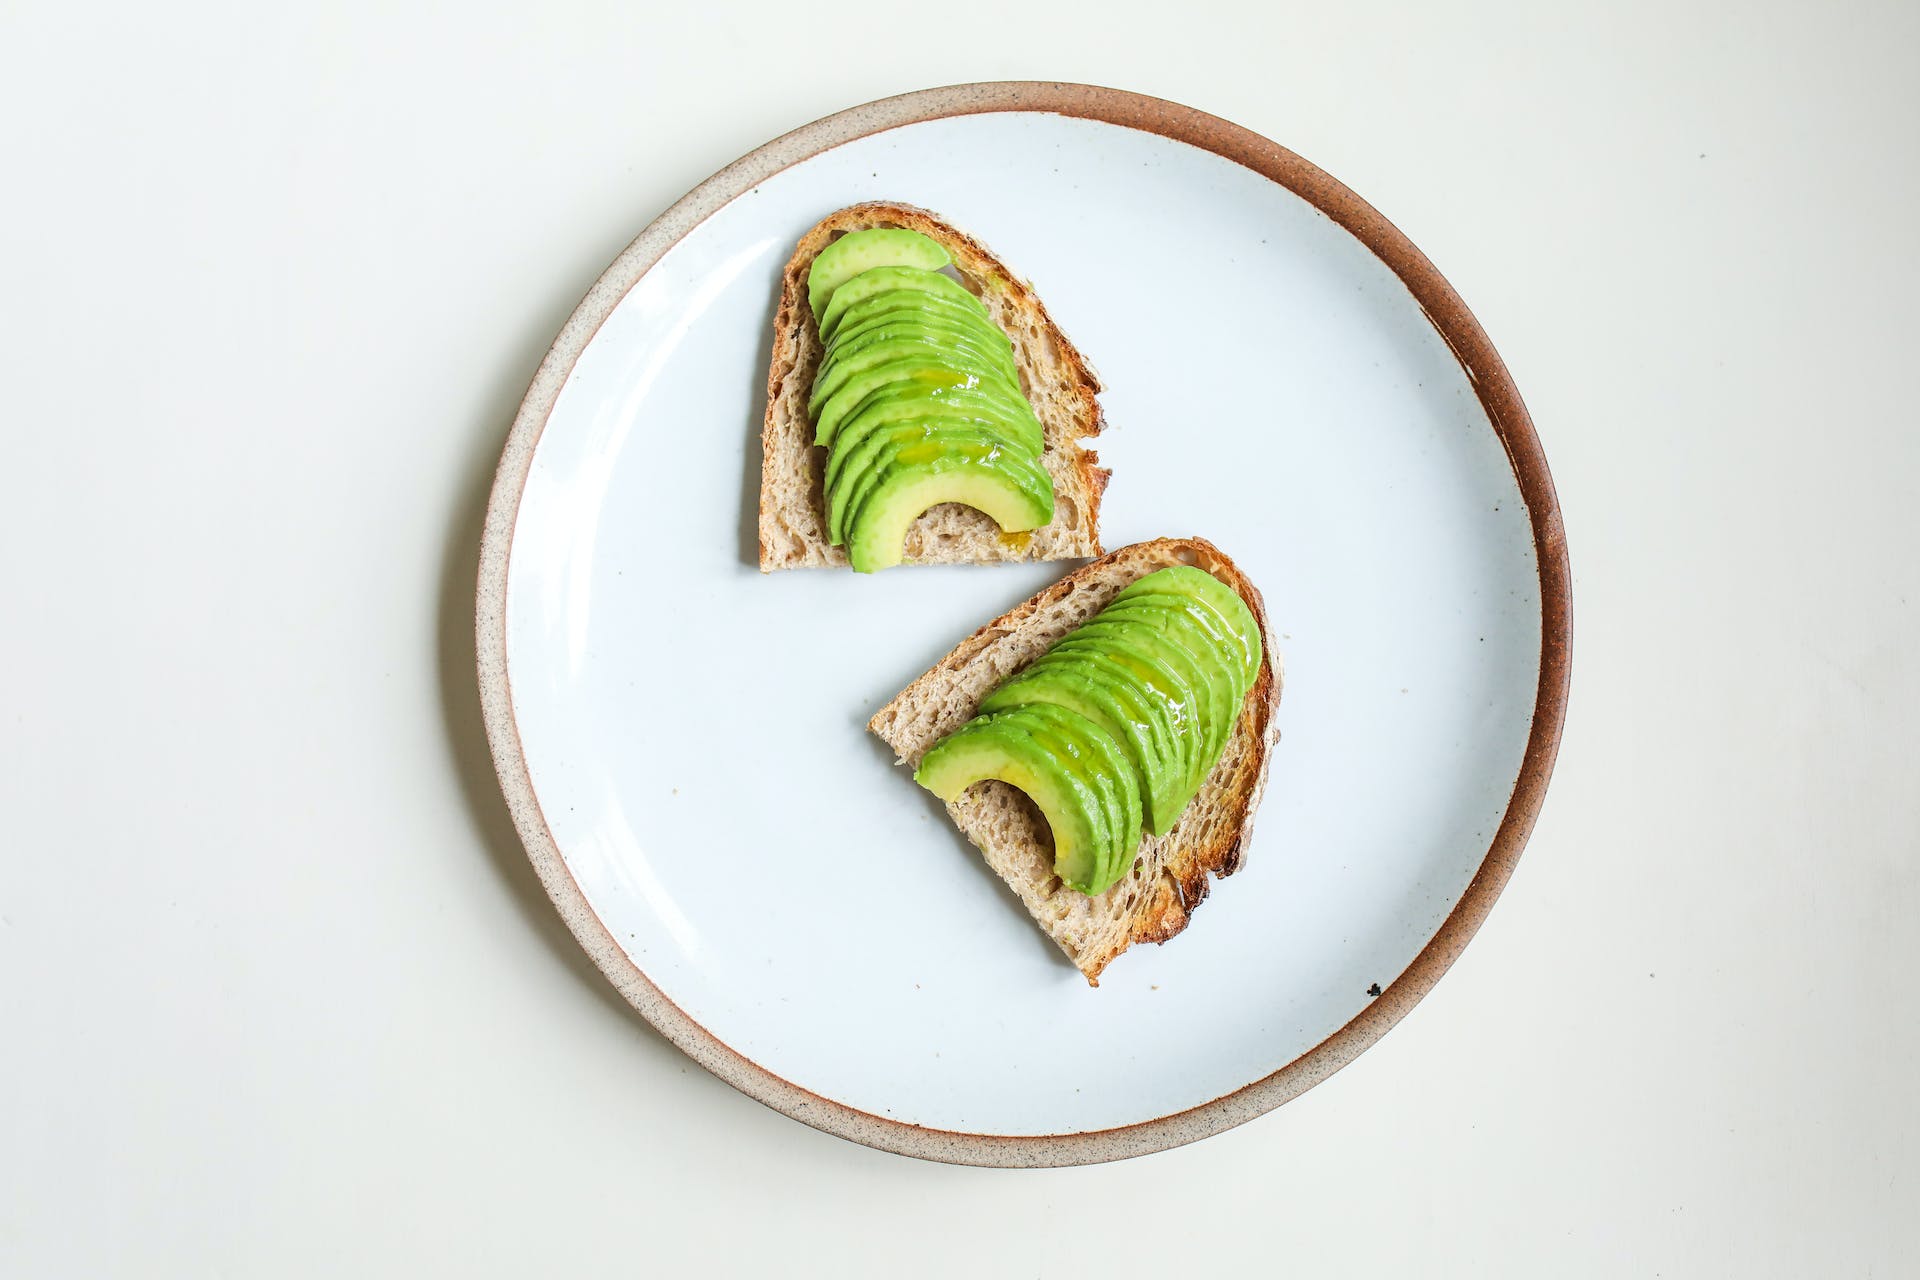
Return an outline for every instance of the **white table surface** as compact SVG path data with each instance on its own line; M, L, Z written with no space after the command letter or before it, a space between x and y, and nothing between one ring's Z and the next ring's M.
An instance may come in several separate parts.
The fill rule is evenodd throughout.
M9 5L0 15L0 357L5 498L0 504L0 1273L15 1277L634 1273L1510 1275L1899 1276L1920 1270L1919 800L1913 745L1920 709L1920 439L1912 397L1920 335L1920 112L1913 5L1288 5L883 7L844 23L784 4L385 7L361 1L317 7ZM1575 575L1574 696L1558 773L1530 850L1486 927L1439 989L1357 1064L1270 1116L1202 1144L1114 1166L1022 1174L921 1164L827 1138L731 1092L653 1034L585 961L541 893L506 819L480 735L470 610L480 514L505 427L541 354L588 284L636 231L694 182L767 138L834 109L913 87L995 77L1106 82L1211 109L1291 146L1356 188L1433 256L1494 335L1534 412L1564 504Z

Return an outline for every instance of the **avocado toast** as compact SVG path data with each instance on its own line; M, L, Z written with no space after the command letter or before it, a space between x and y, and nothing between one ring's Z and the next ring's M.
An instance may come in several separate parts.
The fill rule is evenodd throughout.
M1029 527L1011 533L983 509L951 500L908 514L903 534L887 521L880 541L898 541L875 558L878 563L965 563L1082 558L1100 554L1098 510L1108 474L1082 442L1100 432L1099 381L1082 355L1053 322L1035 292L979 243L929 212L902 204L878 202L853 206L830 215L804 235L785 269L776 319L762 436L763 462L758 528L761 570L849 565L843 534L828 503L828 442L844 408L826 394L863 376L859 358L850 356L830 386L814 386L828 352L822 325L851 352L860 340L884 341L889 335L840 322L880 287L889 268L870 271L875 283L836 297L811 275L822 254L849 233L897 230L928 238L949 258L956 309L982 308L1010 346L1012 377L1042 431L1037 461L1042 494L1050 481L1052 506L1035 502ZM927 330L951 335L949 299L935 299L918 313ZM970 418L999 418L987 388L960 391L980 401ZM856 386L852 392L871 397L867 413L879 418L889 388ZM964 357L986 359L960 335L949 345Z
M977 783L947 805L953 820L1093 986L1108 963L1134 942L1163 942L1181 931L1209 890L1209 875L1229 876L1241 863L1265 780L1281 689L1281 665L1259 593L1229 558L1203 539L1159 539L1122 548L1076 571L980 628L873 716L868 727L905 762L916 766L933 745L973 719L990 696L1114 600L1127 586L1159 570L1191 564L1237 593L1257 624L1261 641L1257 666L1241 704L1232 710L1219 755L1176 820L1160 835L1144 833L1132 863L1110 886L1092 895L1077 892L1056 875L1054 839L1034 802L1000 780Z

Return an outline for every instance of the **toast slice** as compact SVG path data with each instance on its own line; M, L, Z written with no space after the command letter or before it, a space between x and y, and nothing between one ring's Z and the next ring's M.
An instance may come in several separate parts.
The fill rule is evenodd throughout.
M1225 554L1201 538L1155 540L1123 547L1081 568L975 632L873 716L868 725L907 765L915 765L933 743L971 718L988 693L1106 605L1122 588L1149 573L1176 564L1196 564L1241 594L1262 631L1263 661L1221 757L1176 825L1164 837L1145 836L1131 872L1103 893L1090 897L1066 888L1053 873L1052 841L1043 817L1021 792L997 780L979 784L947 807L954 821L1094 987L1106 966L1134 942L1163 942L1183 930L1209 890L1209 874L1224 877L1240 868L1266 778L1281 693L1282 666L1260 594Z
M905 539L905 563L972 563L1082 558L1099 555L1098 520L1100 502L1109 474L1080 442L1101 432L1103 422L1096 396L1102 385L1085 359L1053 322L1032 288L975 240L928 212L903 204L876 202L848 207L822 220L803 237L785 269L776 318L762 438L763 462L759 517L759 561L763 573L785 568L846 566L848 557L828 540L823 501L825 450L816 447L806 403L824 350L807 296L807 275L815 257L839 234L878 227L908 228L932 238L949 252L962 283L975 293L1010 339L1024 390L1044 430L1043 464L1054 483L1055 513L1052 522L1027 534L1005 535L991 518L970 507L949 503L934 507L911 524Z

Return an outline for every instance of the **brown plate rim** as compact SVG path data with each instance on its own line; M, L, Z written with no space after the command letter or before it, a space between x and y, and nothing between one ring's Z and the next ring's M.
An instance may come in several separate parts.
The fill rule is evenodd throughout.
M1561 514L1543 451L1514 381L1480 325L1450 285L1408 238L1352 191L1298 155L1239 125L1180 104L1117 89L1057 82L990 82L933 88L871 102L823 118L764 145L701 183L642 231L593 286L564 326L529 387L506 442L486 514L477 591L477 668L487 734L503 793L535 870L575 937L622 995L671 1042L742 1093L818 1129L880 1149L938 1161L1004 1167L1087 1165L1146 1154L1205 1138L1272 1110L1328 1077L1377 1041L1437 983L1478 929L1515 868L1543 802L1562 734L1570 679L1570 575ZM1529 738L1508 808L1472 881L1438 931L1400 976L1348 1023L1311 1049L1259 1080L1191 1109L1118 1128L1047 1135L1000 1135L930 1129L874 1115L807 1091L738 1053L672 1002L629 957L595 914L565 863L535 797L514 718L506 661L507 578L514 526L535 447L574 364L617 303L684 235L726 205L785 168L862 137L921 121L989 112L1053 113L1143 130L1213 152L1268 178L1308 201L1359 240L1402 280L1461 363L1507 453L1529 513L1539 574L1542 632L1538 688Z

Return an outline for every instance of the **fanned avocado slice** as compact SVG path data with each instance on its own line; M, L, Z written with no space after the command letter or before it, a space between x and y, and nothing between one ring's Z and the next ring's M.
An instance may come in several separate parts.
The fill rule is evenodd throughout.
M816 445L830 445L841 422L871 396L913 393L935 395L969 391L1025 402L1020 392L997 373L989 376L952 367L928 353L862 371L833 393L816 413Z
M816 256L809 269L808 284L809 304L817 319L838 287L858 275L878 268L907 267L935 271L951 264L951 257L943 247L921 233L901 228L876 228L851 232L834 240Z
M1139 847L1142 831L1142 803L1137 779L1120 744L1097 723L1075 711L1052 703L1034 702L1007 713L1019 718L1036 741L1072 761L1068 769L1079 769L1105 804L1110 840L1102 855L1090 893L1101 893L1121 876Z
M844 427L837 433L827 459L824 482L829 498L844 479L851 480L853 475L847 467L855 458L871 455L871 440L882 436L888 441L908 438L915 434L934 439L937 433L956 431L973 433L996 442L1008 453L1037 458L1040 451L1029 446L1029 437L1023 428L1010 428L999 420L977 416L956 410L942 413L921 405L921 411L913 416L899 416L892 418L864 417Z
M1137 580L1117 595L1114 603L1166 592L1181 592L1208 608L1227 630L1236 653L1236 664L1250 687L1257 676L1262 656L1263 642L1260 630L1251 610L1237 591L1205 571L1193 566L1171 566Z
M1042 527L1052 519L1055 501L1050 478L1037 461L993 446L953 446L918 444L891 447L895 452L874 462L874 478L848 507L843 520L850 566L862 573L898 565L903 558L905 533L912 522L931 507L951 501L980 509L1007 532L1021 532Z
M1147 744L1167 766L1171 795L1187 772L1186 763L1197 735L1196 697L1184 687L1179 676L1153 656L1131 648L1117 652L1112 641L1077 648L1066 643L1071 634L1024 670L1024 674L1060 667L1079 673L1108 693L1128 721L1145 730Z
M1161 724L1146 708L1143 694L1105 668L1070 656L1054 663L1036 662L995 690L979 704L982 712L993 712L1032 702L1045 702L1072 710L1092 721L1117 742L1123 750L1143 805L1143 813L1157 835L1164 832L1156 816L1171 798L1179 776Z
M854 332L886 317L898 319L925 319L953 328L989 344L1003 345L1011 352L1015 344L978 304L972 307L920 290L894 290L889 294L877 294L842 313L838 324L821 334L829 348L846 340Z
M1017 713L975 718L935 744L921 757L914 780L945 801L955 803L971 785L997 779L1025 793L1039 809L1053 834L1055 875L1078 892L1093 892L1114 837L1107 824L1107 809L1091 786L1064 765L1027 731Z
M1178 629L1182 638L1196 654L1216 661L1240 694L1245 693L1240 650L1227 628L1209 608L1183 593L1149 594L1114 600L1099 616L1117 618L1138 618L1153 625Z
M1020 374L1009 342L991 326L973 325L922 312L893 311L880 314L856 324L844 324L826 350L815 378L826 377L834 367L854 354L888 338L924 338L965 353L970 360L990 362L1017 385Z
M827 520L830 540L837 546L845 542L848 515L895 461L933 461L950 451L967 450L986 451L984 456L996 459L1002 453L1015 454L998 435L963 424L927 424L910 422L883 427L851 440L845 433L837 437L828 461L832 476L826 486Z
M997 362L924 335L917 338L899 339L864 349L850 359L822 363L809 396L808 411L818 424L825 422L834 396L860 382L865 375L896 364L906 367L939 367L965 376L975 385L991 383L1019 396L1018 381ZM891 378L883 378L865 384L870 391Z
M864 336L854 344L828 353L816 373L808 408L816 416L829 397L857 373L903 358L927 359L986 378L997 378L1017 388L1017 374L1007 362L949 335L913 325L884 329Z
M1238 669L1230 657L1222 657L1212 640L1183 612L1160 610L1157 624L1163 627L1163 636L1170 644L1186 648L1214 688L1216 713L1206 723L1205 761L1195 786L1203 786L1237 723L1243 706L1248 685L1240 679ZM1156 625L1151 612L1131 615Z
M1086 633L1084 625L1055 644L1040 661L1049 663L1073 660L1113 668L1159 710L1168 725L1171 771L1170 788L1159 807L1172 811L1174 821L1192 796L1205 749L1204 727L1211 703L1207 687L1196 688L1185 665L1167 659L1158 640L1119 629Z
M850 375L840 372L843 368L860 369L893 357L884 355L879 362L868 359L875 348L903 343L920 343L934 351L938 360L961 368L993 371L1008 384L1018 386L1019 373L1008 350L995 350L971 336L920 318L895 322L883 317L858 332L842 330L844 340L827 351L815 373L815 388L820 394L820 404Z
M909 387L886 389L867 398L840 426L835 435L833 448L838 449L850 438L878 426L910 421L979 426L1005 436L1023 451L1039 457L1044 448L1044 434L1037 418L1024 403L1015 406L1003 395L979 394L979 388L931 396ZM832 473L830 454L829 479Z
M848 311L875 295L913 289L961 306L975 308L983 316L988 314L984 304L963 286L939 271L905 267L881 267L864 272L846 281L835 290L824 312L818 314L818 326L823 340L830 339Z
M1112 618L1098 615L1079 629L1078 637L1106 639L1117 636L1151 652L1179 674L1200 700L1201 713L1198 719L1200 745L1184 790L1183 806L1200 788L1212 768L1225 735L1219 726L1230 719L1234 707L1232 675L1210 655L1198 657L1177 633L1129 618Z

